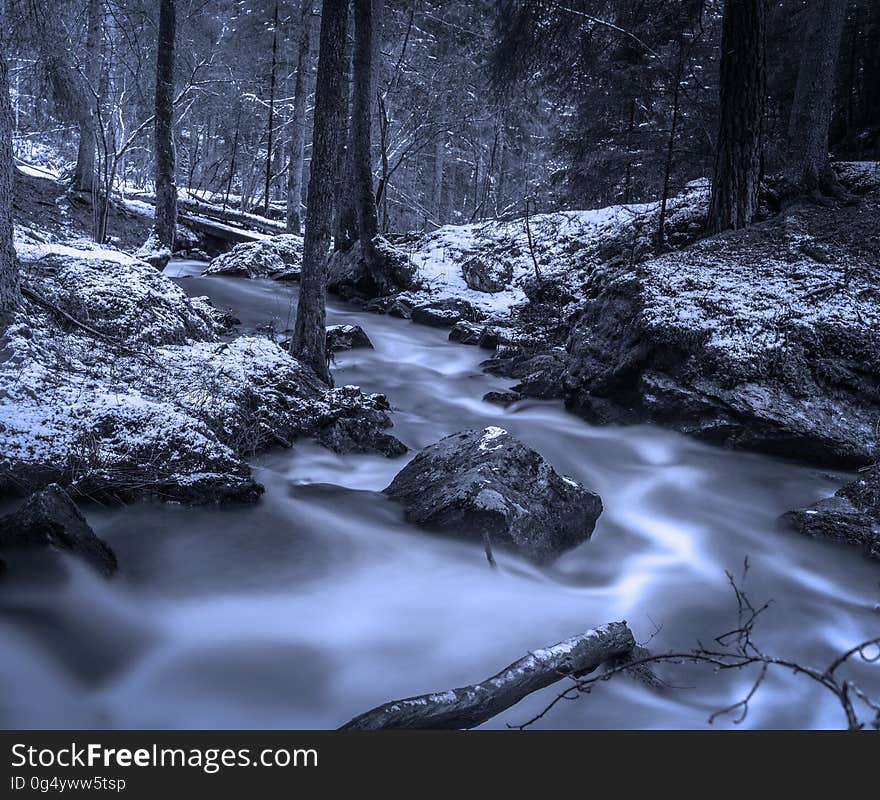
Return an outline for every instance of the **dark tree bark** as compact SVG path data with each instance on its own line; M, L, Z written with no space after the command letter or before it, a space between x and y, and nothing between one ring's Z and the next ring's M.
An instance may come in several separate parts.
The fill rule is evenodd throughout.
M76 190L90 193L94 190L95 182L97 134L96 125L96 95L100 79L101 59L101 41L103 34L103 0L88 0L87 19L87 35L85 52L84 83L82 100L80 104L78 125L79 133L78 155L71 187Z
M13 184L14 166L12 141L13 121L9 93L9 78L5 50L0 50L0 330L4 325L4 321L17 306L20 299L19 270L13 242ZM0 25L7 30L7 20L5 0L0 0Z
M658 222L657 243L658 249L664 249L666 240L665 231L666 218L671 178L675 155L675 147L680 111L680 97L682 76L684 65L684 47L682 37L678 38L678 55L673 94L673 103L671 124L667 147L667 153L665 163Z
M341 76L344 68L345 36L348 14L348 0L323 0L310 172L300 291L294 334L291 340L292 353L327 383L331 383L326 348L326 273L334 189L334 156L338 145L336 125L343 101Z
M392 701L356 717L341 727L348 730L408 729L468 729L478 726L522 700L525 696L568 677L588 674L603 664L627 656L636 645L633 636L625 622L613 622L547 648L538 650L511 664L495 675L477 684L442 692Z
M379 294L385 294L389 291L388 281L378 262L373 241L378 231L377 211L373 189L371 146L372 103L374 80L373 58L374 48L373 25L373 0L354 0L353 94L352 99L352 189L356 215L357 235L368 272Z
M270 204L270 189L274 148L275 100L277 73L278 28L279 20L279 7L278 0L276 1L274 6L272 52L270 80L270 95L267 126L267 152L265 170L264 197L264 214L268 216Z
M806 12L799 70L789 124L786 175L793 188L806 193L836 195L842 192L832 171L829 156L829 130L832 116L837 63L848 0L812 0Z
M313 38L311 34L313 11L313 0L302 0L302 11L293 105L293 126L290 147L287 190L286 226L288 231L297 234L301 233L301 212L303 197L303 173L306 124L306 106L309 89L309 73L311 61Z
M352 44L347 38L344 54L343 93L343 100L340 105L337 123L339 146L335 162L336 190L334 199L333 242L334 250L348 251L357 239L357 225L353 191L352 128L352 100L353 85Z
M160 0L159 33L157 54L154 139L155 155L155 184L156 194L154 232L159 243L170 250L174 248L177 214L177 189L175 181L175 151L173 137L174 87L176 22L175 0Z
M708 232L715 233L730 229L740 229L750 224L757 210L762 161L763 132L766 91L766 53L765 42L767 9L766 0L725 0L722 33L720 76L720 123L714 177L708 217Z

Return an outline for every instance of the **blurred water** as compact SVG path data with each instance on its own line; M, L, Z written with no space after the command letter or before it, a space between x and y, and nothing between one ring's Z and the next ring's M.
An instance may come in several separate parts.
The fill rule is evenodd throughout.
M383 700L475 682L531 650L610 620L627 619L638 638L657 650L690 648L734 627L736 607L724 570L740 575L746 556L752 564L744 585L754 601L774 600L754 635L767 652L823 667L839 652L880 630L880 572L855 551L775 529L778 514L833 492L843 479L761 456L724 452L649 426L593 428L553 403L524 402L505 410L479 400L485 392L508 385L478 369L487 352L446 342L446 332L332 305L328 322L358 322L377 346L337 356L336 381L386 393L394 406L395 434L414 450L457 430L494 424L504 427L541 452L555 467L601 493L605 508L592 539L544 570L499 552L500 570L489 569L480 546L432 536L404 523L399 508L378 493L406 462L370 456L338 456L307 443L260 457L254 467L268 492L255 508L201 509L146 503L123 509L89 509L89 521L120 557L121 573L108 583L71 561L68 578L36 586L0 580L0 724L6 727L308 728L336 726ZM682 667L663 673L678 687L659 691L627 679L614 679L577 702L561 703L539 727L705 727L708 715L746 693L754 674L716 675L705 669ZM773 672L756 698L744 727L840 727L843 714L818 687L787 673ZM268 323L280 333L291 321L295 289L266 281L181 277L180 285L234 310L249 330ZM524 721L554 696L552 688L533 696L491 722L493 728ZM880 668L862 665L855 672L870 685L880 685ZM172 273L192 276L202 265L178 261Z

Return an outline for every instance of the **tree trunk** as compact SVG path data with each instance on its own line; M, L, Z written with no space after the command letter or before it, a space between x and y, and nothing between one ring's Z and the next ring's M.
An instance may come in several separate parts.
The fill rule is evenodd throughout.
M271 69L270 78L270 94L267 127L267 151L265 169L264 196L264 215L268 217L270 204L270 188L272 173L274 138L275 110L275 99L277 75L277 53L278 39L279 7L278 0L276 0L274 7Z
M335 161L336 187L334 202L334 215L333 244L334 250L346 251L350 249L357 237L356 209L353 196L352 121L353 82L352 77L352 45L346 40L342 81L344 85L343 100L339 107L337 124L339 146Z
M156 196L154 230L159 243L170 250L174 249L177 214L177 190L175 182L175 153L173 137L175 38L176 34L176 17L175 0L160 0L159 34L157 56L155 106L155 184Z
M433 196L434 211L437 225L442 227L444 218L443 209L443 190L445 159L446 143L445 136L441 135L436 138L434 152Z
M78 123L79 133L78 155L72 185L75 190L91 193L94 189L96 164L95 152L96 146L96 96L100 79L101 59L101 40L103 32L103 0L88 0L87 32L84 77L84 87Z
M4 321L17 306L20 299L19 270L13 242L13 183L14 167L12 137L13 123L12 112L9 94L9 78L5 50L0 52L0 331L4 326ZM7 25L5 0L0 0L0 22L5 30Z
M373 0L354 0L354 32L352 118L352 189L356 213L357 235L368 272L379 294L387 294L390 287L377 259L373 241L378 231L377 213L372 178L371 137L373 81Z
M625 622L613 622L552 646L535 651L504 668L501 672L475 685L390 702L358 716L341 727L347 730L409 729L471 729L483 723L514 705L528 695L570 676L574 677L588 674L603 664L628 655L635 646L635 639Z
M795 189L809 193L838 194L841 190L832 171L828 151L837 63L848 0L812 0L806 13L800 63L789 125L786 176Z
M720 125L707 229L711 233L746 227L751 223L757 209L762 160L763 125L766 91L766 60L765 41L767 6L765 0L725 0L722 34L720 77Z
M337 147L337 123L343 101L341 75L344 68L345 40L348 12L348 0L323 0L315 103L312 153L299 299L294 334L291 340L292 353L315 372L326 383L331 384L326 348L326 270L331 228L331 216L333 203L334 157Z
M288 173L286 225L288 232L301 234L301 212L303 197L303 173L306 124L306 107L309 90L309 73L311 64L313 0L302 0L302 7L300 35L293 103L293 126L290 149Z

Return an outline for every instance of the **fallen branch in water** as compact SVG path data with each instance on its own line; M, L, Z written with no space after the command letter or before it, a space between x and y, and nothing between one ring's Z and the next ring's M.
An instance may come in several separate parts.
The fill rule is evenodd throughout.
M356 717L341 727L350 730L400 729L468 729L478 726L514 705L528 695L570 676L575 677L586 675L600 666L629 654L635 646L634 636L625 622L612 622L544 649L532 652L481 683L443 692L423 695L389 702Z
M722 716L732 716L734 724L741 724L746 719L753 701L771 669L779 668L809 679L833 695L844 713L847 730L860 730L868 726L880 731L880 696L872 686L873 693L854 680L839 675L839 670L851 661L880 665L880 637L869 638L841 653L824 669L804 665L790 659L774 657L764 653L753 639L754 628L759 616L770 607L769 601L757 608L728 572L728 580L736 598L738 610L737 627L716 637L714 647L699 646L692 651L651 654L636 647L625 657L600 675L576 678L573 684L560 693L537 714L522 724L509 726L520 730L525 729L544 717L562 700L572 700L583 694L588 694L601 681L606 681L621 673L638 676L641 670L647 670L651 681L658 680L649 669L660 664L702 664L710 666L715 672L734 671L755 667L756 676L744 696L711 714L708 719L709 725ZM749 563L747 558L744 563L743 580L748 572ZM868 715L864 719L859 716L860 709L867 709Z

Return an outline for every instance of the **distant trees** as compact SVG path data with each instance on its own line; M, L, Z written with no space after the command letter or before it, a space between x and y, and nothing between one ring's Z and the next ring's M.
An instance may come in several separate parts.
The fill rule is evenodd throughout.
M159 29L156 64L154 131L155 185L155 207L154 232L159 244L173 251L177 219L177 195L173 122L174 114L174 82L176 35L176 15L175 0L159 0Z
M13 121L10 102L8 66L6 56L6 41L0 41L0 330L11 311L17 307L20 297L19 276L17 260L13 242L13 181L14 167L12 141ZM6 38L7 29L6 0L0 0L0 37Z
M336 125L343 102L342 84L339 79L344 67L345 35L348 16L348 0L323 0L316 88L312 154L308 192L309 201L307 210L299 298L294 332L291 342L291 352L327 383L331 383L326 347L326 274L332 206L335 152L338 145Z
M725 0L721 44L720 83L720 121L713 183L709 208L707 229L711 233L747 227L757 212L762 163L763 129L766 89L766 60L765 45L767 0Z

